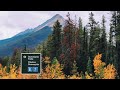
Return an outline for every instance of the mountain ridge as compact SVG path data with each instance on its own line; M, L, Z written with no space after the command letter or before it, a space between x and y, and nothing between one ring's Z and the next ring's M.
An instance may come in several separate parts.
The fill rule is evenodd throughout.
M39 44L46 39L47 39L47 38L52 32L52 28L54 24L57 20L60 20L61 25L65 26L64 25L64 21L65 21L63 17L61 15L57 14L56 15L49 19L47 21L40 25L32 29L26 29L25 31L21 32L10 38L2 40L0 40L0 57L4 56L8 56L12 55L13 52L15 48L20 48L24 47L25 43L28 47L32 47L32 48L36 47L37 44Z
M52 27L52 25L49 25L52 23L56 22L58 19L59 21L63 27L64 25L65 20L61 15L57 14L55 15L54 16L43 23L32 29L26 29L25 31L21 32L16 35L14 36L16 36L27 33L31 32L35 32L45 27L46 26ZM49 24L48 24L48 23L49 23Z

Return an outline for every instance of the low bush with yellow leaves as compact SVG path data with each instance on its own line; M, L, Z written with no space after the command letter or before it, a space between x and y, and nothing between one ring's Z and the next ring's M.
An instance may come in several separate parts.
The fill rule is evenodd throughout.
M42 75L41 73L40 78L45 79L65 79L65 76L62 70L62 68L60 64L58 63L54 64L51 65L49 63L46 68L45 69L44 71L43 69Z
M94 72L96 76L95 75L96 79L115 79L117 75L117 72L113 64L108 64L110 65L104 66L107 65L103 62L102 62L101 58L102 56L103 55L98 53L98 55L96 55L93 61L94 69L95 69Z
M18 69L15 65L14 63L14 65L10 65L9 69L11 70L7 71L8 67L7 66L3 67L0 63L0 79L115 79L117 75L117 72L113 64L110 64L106 66L106 64L101 60L102 54L97 53L99 54L97 55L96 55L93 61L94 71L95 75L90 74L87 72L84 73L86 74L80 73L78 72L72 75L68 75L68 76L64 74L62 70L63 68L63 66L57 61L58 62L54 62L54 64L51 64L50 59L49 57L45 57L44 60L47 64L47 66L43 69L41 74L39 75L40 74L36 75L27 75L21 74L20 70L20 66Z

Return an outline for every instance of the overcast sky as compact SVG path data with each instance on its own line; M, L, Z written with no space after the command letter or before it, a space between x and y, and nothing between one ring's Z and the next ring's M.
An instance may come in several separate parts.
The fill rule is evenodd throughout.
M86 25L88 22L89 13L92 12L93 12L95 16L95 20L97 21L101 21L102 14L103 15L104 15L106 19L107 23L106 21L106 27L108 31L109 29L109 24L110 16L109 11L4 11L0 11L0 40L12 37L13 36L20 32L25 30L29 28L34 28L41 24L47 20L49 19L56 14L60 14L62 16L66 19L66 14L69 12L70 12L71 17L74 21L75 17L75 14L77 19L80 17L82 18L83 24L84 25Z

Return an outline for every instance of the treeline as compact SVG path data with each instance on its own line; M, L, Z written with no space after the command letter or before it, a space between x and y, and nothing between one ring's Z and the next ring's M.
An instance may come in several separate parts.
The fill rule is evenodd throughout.
M106 65L111 64L113 64L115 67L117 71L119 76L120 76L120 57L119 59L120 53L120 11L112 11L111 14L110 29L108 35L107 37L107 35L105 23L106 23L106 20L104 14L101 18L101 22L100 20L99 22L94 19L94 15L91 11L91 13L89 13L89 21L87 25L85 26L83 26L81 17L78 21L78 22L71 19L69 12L67 15L68 18L65 23L65 25L63 28L57 20L53 27L53 33L50 35L49 35L48 39L41 44L37 46L33 52L42 53L43 60L46 56L51 58L49 59L52 60L57 59L62 66L63 64L63 72L67 75L72 75L76 72L78 72L82 71L82 72L84 75L86 71L94 75L94 69L95 71L93 64L94 57L99 53L103 54L102 55L102 61L106 63ZM19 50L17 51L15 50L12 57L10 59L10 63L13 63L18 65L19 67L20 61L19 63L20 59L18 52L21 53L21 51ZM25 45L22 52L28 52L31 50L27 50ZM46 65L43 61L43 69Z
M28 49L26 45L24 45L23 48L15 48L12 55L11 56L7 56L0 58L0 65L1 63L4 68L6 65L7 69L7 73L8 72L10 71L10 67L11 63L13 66L15 64L17 68L20 66L21 58L21 53L26 53L33 52L35 51L29 48Z
M87 70L87 72L94 74L93 60L96 54L101 53L102 55L102 61L106 63L106 65L111 64L113 64L117 70L119 76L120 74L120 60L119 56L120 42L120 12L118 11L112 11L111 13L110 11L111 17L109 34L106 30L106 20L104 14L101 18L101 22L100 20L99 22L94 19L94 15L91 11L91 13L89 13L89 21L87 25L85 26L83 26L81 17L78 21L78 22L75 21L70 18L70 14L68 12L66 23L63 29L58 20L53 27L53 31L52 35L49 36L47 40L40 45L37 46L36 51L37 52L42 52L43 56L43 58L46 56L50 57L52 61L55 58L57 58L62 65L64 66L63 70L65 74L69 75L73 74L73 68L78 68L75 70L80 71L82 71L84 74Z
M93 61L94 71L94 75L90 73L89 73L86 71L84 75L81 70L81 73L75 71L77 71L77 68L73 68L73 75L68 75L64 74L63 70L63 66L59 63L57 59L53 58L55 59L51 61L49 57L47 57L43 58L43 62L46 63L46 66L43 70L42 68L42 72L41 74L31 75L25 74L21 74L21 71L19 66L18 68L15 64L11 64L9 68L10 68L8 72L7 70L8 68L7 66L3 67L0 63L0 79L116 79L117 77L117 73L115 68L113 64L109 64L107 65L103 62L101 60L102 54L99 54L95 56Z

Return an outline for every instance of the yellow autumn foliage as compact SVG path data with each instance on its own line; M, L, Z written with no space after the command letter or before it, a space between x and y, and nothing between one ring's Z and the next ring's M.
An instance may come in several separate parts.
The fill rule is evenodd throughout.
M14 65L10 65L10 69L8 72L7 69L8 67L7 66L3 67L0 63L0 79L115 79L117 75L117 72L113 64L110 64L106 66L106 64L101 60L102 54L97 53L99 54L97 55L96 55L93 61L94 71L95 75L93 77L93 75L86 72L85 71L85 75L83 74L79 74L77 71L77 73L72 75L68 75L68 76L63 73L62 69L63 69L62 65L58 62L55 64L50 64L50 59L49 57L45 57L44 60L47 64L46 68L43 69L40 75L39 74L37 75L27 75L21 74L20 67L18 69L14 63Z
M45 56L47 57L43 58L43 61L48 64L50 63L50 57Z
M94 72L96 76L96 78L100 79L103 78L104 70L105 63L103 61L102 63L101 57L102 59L102 54L97 53L99 54L97 55L96 55L93 61L94 68Z
M117 72L113 64L111 65L110 63L108 66L104 68L104 79L115 79L117 74Z
M117 77L117 72L113 64L112 65L110 64L105 67L106 64L103 62L102 62L101 58L102 56L103 55L98 53L98 55L96 55L93 61L94 69L95 69L94 72L95 74L97 79L115 79L116 75Z
M20 73L20 68L17 69L16 65L15 67L15 63L14 65L10 65L10 71L8 73L6 69L7 69L6 65L5 67L2 67L1 63L0 65L0 78L3 79L37 79L37 75L24 75Z
M91 73L90 76L86 71L85 74L85 78L88 79L94 79L94 78Z
M67 79L82 79L82 75L78 73L73 75L69 75L68 74Z
M57 64L53 65L55 64L50 65L49 63L47 66L45 69L46 70L43 70L41 75L40 78L43 79L64 79L65 77L64 73L62 72L62 68L60 64L58 62Z

